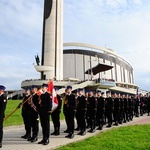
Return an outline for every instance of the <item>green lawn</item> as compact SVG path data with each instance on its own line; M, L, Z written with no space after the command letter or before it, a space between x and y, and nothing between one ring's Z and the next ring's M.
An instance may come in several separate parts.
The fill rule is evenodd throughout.
M4 126L6 126L19 125L23 124L22 118L21 115L21 108L18 110L11 116L6 120L4 122ZM22 102L22 100L8 100L5 112L5 116L6 116L12 112L14 109L15 111L15 109L18 105L18 104ZM60 115L61 120L64 119L64 116L62 112Z
M18 110L11 116L6 120L4 122L4 126L18 125L23 124L22 118L21 115L21 108ZM21 100L8 100L5 112L5 116L6 116L12 112L14 109L15 111L15 109L18 105L18 104L22 102Z
M131 126L121 127L116 129L110 130L106 132L103 132L98 135L79 142L70 144L66 146L56 149L59 150L100 150L150 150L150 125L134 125L136 126Z

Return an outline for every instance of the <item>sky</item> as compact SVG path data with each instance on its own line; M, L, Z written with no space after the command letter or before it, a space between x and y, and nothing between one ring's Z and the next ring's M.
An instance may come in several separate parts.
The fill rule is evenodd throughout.
M150 15L150 0L64 0L63 25L63 34L64 42L77 42L86 43L103 47L111 48L124 58L133 66L135 82L141 89L150 90ZM0 75L0 84L4 84L8 90L21 89L21 81L28 79L36 79L40 78L40 75L34 68L35 59L34 58L37 53L41 56L43 19L43 6L44 0L0 0Z

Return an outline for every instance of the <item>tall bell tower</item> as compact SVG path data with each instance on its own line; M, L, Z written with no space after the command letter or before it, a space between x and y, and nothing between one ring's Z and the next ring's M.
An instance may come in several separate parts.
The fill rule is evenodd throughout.
M37 71L41 73L41 79L45 80L46 79L51 79L62 80L63 78L63 0L44 0L44 6L43 25L43 29L42 44L42 48L41 65L36 65L35 67Z

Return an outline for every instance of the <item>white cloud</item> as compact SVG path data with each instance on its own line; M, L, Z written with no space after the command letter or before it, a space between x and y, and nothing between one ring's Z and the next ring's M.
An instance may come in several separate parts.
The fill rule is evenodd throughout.
M74 0L64 0L64 42L74 41L77 42L83 42L97 45L110 48L115 50L122 56L128 60L134 68L136 81L141 87L146 89L150 88L149 79L150 72L149 69L150 41L149 43L150 35L150 29L149 31L150 23L150 1L140 0L84 0L80 1ZM12 88L19 87L18 83L27 78L38 78L39 74L35 71L32 65L34 61L34 55L38 52L40 55L41 51L42 27L43 5L43 0L38 0L34 1L28 0L18 0L20 1L12 0L1 0L0 3L1 8L0 11L0 18L3 18L0 22L0 51L1 53L0 58L0 62L2 65L2 72L0 75L0 83L6 83L7 86Z

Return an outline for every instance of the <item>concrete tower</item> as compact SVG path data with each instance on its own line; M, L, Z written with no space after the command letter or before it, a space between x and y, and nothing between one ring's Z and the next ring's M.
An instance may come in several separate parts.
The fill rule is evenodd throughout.
M41 72L41 79L51 79L55 78L57 80L62 80L63 78L63 0L44 0L44 7L43 26L43 32L42 47L42 51L41 66L39 65L35 66L36 70L40 72Z

